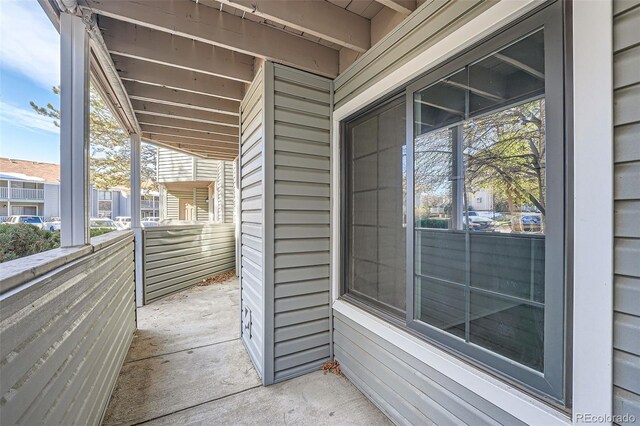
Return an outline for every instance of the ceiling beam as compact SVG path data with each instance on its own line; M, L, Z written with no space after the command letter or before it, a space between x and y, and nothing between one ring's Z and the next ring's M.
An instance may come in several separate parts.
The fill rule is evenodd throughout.
M142 139L147 143L158 146L162 146L177 150L178 151L190 154L190 155L205 156L209 157L214 156L219 159L234 159L238 154L238 150L229 150L229 149L212 146L196 146L178 141L165 140L150 134L143 134Z
M143 132L161 135L174 136L189 139L205 140L227 142L238 144L238 135L228 135L182 129L152 125L141 124L141 128Z
M242 100L243 90L243 83L219 77L150 62L112 54L112 58L121 79L135 81L204 94L238 101Z
M181 148L177 146L174 146L170 144L157 141L152 141L145 138L141 137L142 141L149 144L153 145L157 147L167 148L187 155L194 156L201 158L209 159L209 156L207 155L208 151L204 153L198 152L189 151Z
M370 48L370 20L331 3L323 1L291 1L293 2L266 0L218 0L222 3L263 18L348 48L360 52L364 52ZM214 0L200 0L200 3L215 7Z
M209 124L191 120L173 117L169 117L154 115L138 112L136 115L139 123L167 127L180 129L206 132L218 134L233 135L237 136L240 133L237 127L233 127L214 124Z
M516 68L517 68L530 75L541 80L545 79L545 74L532 66L528 65L523 62L502 53L495 53L493 56L502 61Z
M416 8L416 0L374 0L387 7L405 15L410 15Z
M237 117L225 114L212 113L212 112L163 104L146 101L132 100L131 104L135 112L137 112L174 118L180 118L188 120L211 124L215 124L223 126L228 126L237 128L240 125Z
M167 148L187 155L194 156L201 158L217 160L234 160L237 156L237 152L235 156L227 154L222 154L217 151L213 150L204 150L184 148L178 144L171 143L162 141L152 140L142 137L143 141L147 143L151 144L155 146Z
M251 21L190 0L166 0L162 1L152 0L125 1L79 0L80 5L88 8L95 13L222 47L239 52L290 65L308 71L335 78L338 72L338 51L267 25Z
M226 49L168 33L144 27L107 17L99 16L98 24L108 49L111 53L144 60L248 83L253 80L253 57Z
M146 84L138 82L125 80L123 83L126 91L130 98L135 100L148 101L165 104L196 109L235 116L239 116L239 102L231 100L190 92Z
M216 149L226 153L233 154L238 152L238 143L232 143L212 141L195 141L191 139L184 139L179 137L164 135L160 135L151 133L143 132L143 137L144 137L150 140L162 141L168 143L180 144L185 147L192 147L192 149Z

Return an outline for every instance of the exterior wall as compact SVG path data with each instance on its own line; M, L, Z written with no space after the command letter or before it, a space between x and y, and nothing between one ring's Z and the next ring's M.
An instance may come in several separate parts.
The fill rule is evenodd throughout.
M496 424L513 425L524 425L520 421L489 402L481 396L470 391L423 362L409 354L399 350L391 344L342 314L334 313L334 353L344 373L384 412L398 424L429 424L448 425L459 424L482 425Z
M361 56L355 63L336 78L334 100L336 109L353 99L373 84L391 73L443 38L451 32L492 6L495 2L479 0L455 1L436 0L424 4L377 44Z
M200 181L212 181L216 179L217 174L217 170L220 165L221 161L201 159L202 158L195 158L195 180Z
M330 264L330 126L332 81L280 65L274 65L273 106L275 123L273 137L274 184L273 224L276 228L273 236L274 282L274 380L278 381L319 369L324 361L330 360Z
M209 196L208 192L208 188L195 188L194 191L194 198L195 214L194 220L201 221L209 221L209 204L207 200Z
M158 182L174 182L199 181L214 181L216 176L218 161L203 159L195 157L165 148L158 148Z
M235 227L231 224L208 224L206 225L195 225L147 228L143 230L144 272L144 304L150 303L160 298L197 284L204 279L221 272L230 270L235 267Z
M241 236L243 325L249 322L250 332L243 331L243 339L266 385L315 370L331 357L329 276L330 272L330 122L333 81L266 61L241 106Z
M30 257L25 269L29 270L44 257L56 255L69 260L63 265L32 280L33 272L24 274L27 278L23 281L15 281L17 276L6 277L6 270L0 283L3 293L0 298L0 334L2 341L0 348L0 365L2 405L0 424L100 424L135 329L135 322L133 237L132 233L121 233L115 240L112 234L93 239L94 246L75 249L78 255L73 257L68 249L58 249ZM43 264L36 269L42 274ZM18 286L18 291L10 291Z
M21 202L11 201L11 215L34 215L43 216L44 204L41 202L19 201Z
M219 161L215 181L215 195L216 199L215 208L215 220L219 222L228 223L234 223L234 202L235 198L234 189L234 166L232 161Z
M59 184L44 184L44 208L43 215L45 218L56 217L60 217L60 199Z
M397 424L522 424L520 419L535 419L532 424L565 424L570 420L565 414L546 405L526 393L467 363L436 345L430 344L388 321L371 314L346 300L335 300L334 305L334 355L346 376ZM333 293L336 298L340 295L340 192L340 155L339 122L424 72L426 67L433 67L492 32L497 27L532 9L536 4L517 6L515 2L470 1L427 1L334 81L334 131L332 149L334 207L332 211L332 230L333 264L332 273ZM450 36L451 43L439 43Z
M158 148L158 183L169 182L190 181L194 181L194 170L193 165L194 161L194 157L184 154L165 148Z
M193 200L193 191L185 190L171 190L166 188L164 189L165 213L163 219L173 219L177 220L180 218L179 199L188 199Z
M614 50L614 202L614 274L614 415L632 414L640 420L640 213L640 30L640 5L636 2L614 1L614 28L613 32Z
M263 241L263 207L264 173L263 167L264 123L264 95L263 68L260 67L241 104L240 111L241 134L239 163L240 187L240 263L239 267L241 287L241 325L242 339L259 375L264 379L264 308Z

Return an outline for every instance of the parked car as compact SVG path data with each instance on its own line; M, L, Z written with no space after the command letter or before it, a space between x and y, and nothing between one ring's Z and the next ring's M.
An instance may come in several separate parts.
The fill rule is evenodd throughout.
M540 232L542 229L542 218L540 213L521 213L523 214L514 215L511 220L512 230L516 232Z
M44 223L44 229L46 229L52 232L59 231L60 231L61 227L61 218L57 217L51 217L49 220Z
M118 223L122 225L122 229L130 229L131 227L131 217L129 216L119 216L115 218L115 222Z
M148 220L148 217L147 220L145 220L141 221L141 226L144 228L152 227L156 227L160 226L160 225L158 221Z
M8 217L4 223L10 225L23 223L24 224L29 224L37 227L40 229L44 229L44 222L42 218L38 216L32 215L14 215Z
M112 220L107 218L91 218L90 221L90 228L93 229L103 229L118 230L118 228L116 224L117 223Z
M483 231L493 231L496 226L496 222L490 218L485 216L480 215L474 211L465 212L463 219L463 223L467 226L467 217L468 219L468 226L470 230Z

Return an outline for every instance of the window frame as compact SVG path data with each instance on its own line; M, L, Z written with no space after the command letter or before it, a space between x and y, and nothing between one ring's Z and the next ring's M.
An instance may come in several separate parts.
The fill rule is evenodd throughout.
M398 320L403 320L406 311L394 307L375 300L365 295L356 295L350 292L348 287L350 270L349 263L347 257L350 252L349 247L351 243L352 234L350 229L352 201L349 196L349 191L352 181L349 171L351 167L349 164L351 156L350 139L349 133L350 125L358 123L373 112L388 107L397 102L400 104L404 103L404 89L401 91L397 91L368 106L357 114L342 122L341 126L342 140L348 142L343 145L342 164L341 170L343 174L341 180L343 183L342 199L343 213L341 240L345 251L345 258L341 266L341 274L344 285L342 293L361 303L378 311L382 312L389 317ZM407 156L404 161L409 161Z
M339 275L342 281L340 288L341 297L369 310L374 314L439 347L452 353L518 387L525 390L554 405L569 406L571 391L568 382L571 376L570 359L571 351L567 341L569 335L570 293L568 271L570 267L568 237L571 233L566 194L570 194L567 160L570 153L566 137L567 130L565 97L566 91L564 16L561 2L554 2L496 34L489 36L450 60L424 72L420 76L340 122L342 195L341 200L341 245L343 252ZM552 173L555 179L561 176L563 185L547 185L547 204L558 206L547 228L545 250L546 258L560 259L559 263L551 267L545 264L545 325L544 372L541 373L475 344L473 352L468 350L471 345L446 332L413 319L415 263L414 236L414 207L413 98L414 93L534 32L544 27L545 53L545 92L548 142L554 134L557 142L547 144L547 182ZM405 96L406 117L407 187L407 223L412 225L411 231L407 230L407 290L406 318L380 309L376 303L350 294L348 288L349 224L351 204L349 200L348 143L347 125L400 96ZM562 285L552 286L551 276L562 276ZM563 327L556 327L561 322Z

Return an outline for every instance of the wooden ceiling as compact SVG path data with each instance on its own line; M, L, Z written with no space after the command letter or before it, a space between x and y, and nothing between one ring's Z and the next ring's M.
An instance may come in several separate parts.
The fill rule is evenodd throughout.
M262 60L270 60L329 77L335 77L346 65L339 60L353 60L371 47L373 18L386 11L402 17L411 13L416 8L416 0L114 0L79 0L80 7L94 14L103 39L134 111L145 141L205 158L233 160L238 154L238 105Z

